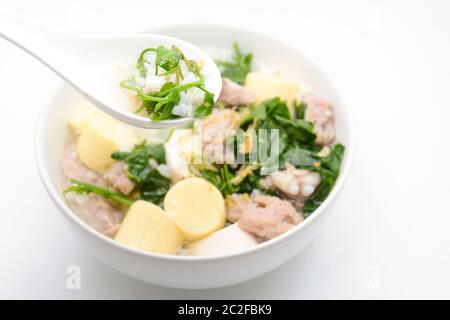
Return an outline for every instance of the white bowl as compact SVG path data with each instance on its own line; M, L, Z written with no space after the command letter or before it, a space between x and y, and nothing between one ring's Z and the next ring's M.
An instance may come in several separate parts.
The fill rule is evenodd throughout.
M65 202L61 190L62 177L59 164L60 153L67 135L67 116L79 103L82 97L66 84L60 89L43 114L38 125L36 139L36 157L39 171L43 182L51 198L60 210L62 215L70 228L94 255L108 265L132 277L146 282L169 287L194 289L220 287L239 283L259 276L282 264L303 248L321 228L332 210L332 203L342 188L350 170L354 146L354 138L349 114L333 86L319 68L295 49L277 40L262 34L233 27L214 25L185 25L159 28L156 32L178 37L201 47L215 47L229 49L233 41L237 41L247 50L253 52L255 57L264 61L272 61L291 77L303 79L314 92L332 101L335 107L337 140L347 146L340 176L334 188L324 203L304 222L287 232L248 251L236 254L214 257L190 257L155 254L137 250L114 241L99 233L81 221Z

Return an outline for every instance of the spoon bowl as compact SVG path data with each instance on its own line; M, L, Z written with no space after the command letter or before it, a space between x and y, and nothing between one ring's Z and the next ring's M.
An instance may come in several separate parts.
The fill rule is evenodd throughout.
M220 72L212 59L203 51L197 47L185 41L172 37L154 34L126 34L114 36L83 36L67 33L58 32L36 24L10 11L0 10L0 36L27 52L52 70L101 110L119 120L137 127L156 129L175 127L181 126L192 121L193 117L188 117L159 121L153 121L147 117L135 114L129 109L132 103L130 97L119 85L120 81L128 78L132 74L125 74L126 67L132 65L143 49L162 45L167 47L176 46L190 59L203 62L202 73L205 79L205 88L214 94L215 102L219 96L222 85Z

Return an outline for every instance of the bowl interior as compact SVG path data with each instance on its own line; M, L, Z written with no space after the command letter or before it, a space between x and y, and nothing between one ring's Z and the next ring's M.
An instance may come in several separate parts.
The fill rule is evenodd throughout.
M334 197L342 186L350 168L353 151L353 140L350 117L335 89L328 79L316 65L304 56L295 48L259 33L226 26L196 25L187 25L160 28L151 31L180 38L190 42L208 51L208 48L216 48L220 50L230 50L232 42L237 41L244 50L252 52L258 60L276 65L288 77L308 84L308 88L315 93L330 100L334 106L336 121L336 140L346 146L346 152L343 163L341 175L335 187L324 204L310 217L306 221L284 235L269 241L265 244L284 239L292 232L299 232L303 225L322 212L324 208ZM44 112L38 127L36 141L37 160L41 176L48 191L53 199L64 212L74 218L79 220L66 203L61 192L61 187L63 180L59 163L60 156L68 136L67 121L69 114L83 102L84 97L67 85L63 85ZM96 231L86 226L83 228L89 232L96 232ZM78 226L85 223L79 221ZM182 259L187 257L178 257Z

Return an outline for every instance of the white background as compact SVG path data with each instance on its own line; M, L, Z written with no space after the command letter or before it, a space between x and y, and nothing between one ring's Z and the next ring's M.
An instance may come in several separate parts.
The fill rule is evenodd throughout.
M174 290L148 285L119 274L87 254L66 227L41 185L34 162L33 151L33 134L38 114L51 97L61 80L26 54L0 39L0 166L2 170L0 188L0 298L189 298L193 299L234 298L450 298L450 175L448 169L450 162L449 142L450 130L450 1L237 1L233 0L221 1L134 1L36 1L0 0L0 4L57 28L92 33L141 30L165 24L197 21L229 23L263 31L289 41L318 63L331 76L353 113L357 138L357 149L353 171L326 228L309 246L282 267L253 281L231 287L202 291ZM66 286L66 268L73 264L81 266L82 290L68 290Z

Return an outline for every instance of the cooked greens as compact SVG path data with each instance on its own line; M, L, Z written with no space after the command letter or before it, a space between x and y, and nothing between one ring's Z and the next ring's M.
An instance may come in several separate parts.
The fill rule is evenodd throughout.
M320 157L319 152L323 148L315 143L316 136L313 124L302 119L307 105L303 103L293 105L297 111L292 117L286 103L278 97L264 101L258 105L250 107L250 111L246 113L244 121L241 121L241 129L279 129L279 136L278 154L272 155L268 159L276 159L280 168L284 169L287 162L297 168L320 172L321 181L317 189L305 205L303 212L305 218L322 203L333 187L338 176L345 149L340 143L334 146L326 157ZM227 165L217 164L205 169L195 171L196 175L200 176L214 184L222 193L225 197L233 193L251 193L255 188L265 193L272 193L261 185L261 181L266 176L261 174L262 169L276 170L277 166L269 162L259 162L254 169L242 179L236 179L243 167L249 167L248 163L232 168ZM236 154L239 150L236 136L231 138L230 144L234 149ZM271 139L257 141L259 146L267 142L269 153L277 150L271 150Z
M92 184L80 181L75 179L71 179L70 182L73 184L62 192L65 194L69 193L74 192L78 194L85 194L94 193L108 199L114 200L120 203L127 205L131 205L135 200L118 192Z
M319 207L326 198L331 191L336 182L340 172L340 167L344 156L345 148L342 144L338 144L334 146L329 155L321 160L319 170L321 178L321 182L311 198L306 201L303 210L303 214L304 218L308 217L309 215Z
M211 183L218 188L224 196L230 195L238 191L238 187L232 183L231 179L232 180L234 176L228 165L224 164L225 165L218 165L212 166L208 168L196 168L193 166L191 166L191 171L196 175L203 178Z
M270 160L283 160L283 155L287 147L297 146L306 149L311 149L314 144L316 136L313 130L314 129L312 124L301 119L292 118L286 103L278 97L264 101L252 110L253 118L255 129L275 129L279 131L278 140L279 141L277 150L272 150L271 146L272 142L271 140L267 139L268 146L267 147L271 154ZM270 163L263 164L263 168L270 169L274 165Z
M249 175L244 179L238 185L239 188L238 193L246 193L251 194L254 189L258 190L266 194L272 194L272 192L264 187L263 187L261 183L261 179L265 177L260 175L260 170L256 170Z
M324 100L303 98L303 102L294 101L288 105L287 100L292 101L292 95L282 94L284 90L279 90L281 95L256 103L250 103L251 99L243 103L217 104L218 113L201 124L206 127L211 125L205 144L189 148L186 141L193 142L198 129L191 127L185 139L174 139L174 144L153 144L145 142L134 146L130 152L118 151L110 155L112 159L123 162L126 166L126 175L133 183L127 180L134 192L127 196L117 191L76 180L69 180L73 184L63 192L92 193L128 206L140 198L161 206L167 193L172 186L171 177L177 180L195 176L200 177L214 185L225 198L233 194L251 194L254 190L274 196L265 198L268 202L276 200L291 208L293 215L302 210L303 218L307 217L323 203L336 183L346 148L341 144L332 145L334 137L334 124L325 121L334 121L331 106ZM141 104L135 112L146 111L152 120L177 119L180 106L186 106L187 101L198 101L190 110L193 117L199 118L211 115L214 105L214 95L205 89L200 65L192 60L188 60L178 48L161 46L143 50L137 60L135 77L121 83L122 87L134 91ZM234 43L230 61L216 61L223 77L243 86L247 74L252 71L253 54L243 52L238 44ZM191 154L168 152L170 167L166 166L166 148L185 148ZM200 150L205 151L208 146L215 155L201 155L202 163L193 163ZM233 84L234 94L241 94L246 88ZM328 123L331 134L322 126L314 127L314 123ZM231 129L232 135L222 136L219 130ZM198 96L185 98L191 92ZM227 160L219 160L223 154ZM150 89L156 84L158 90ZM327 136L329 140L322 140L323 136ZM305 117L306 110L311 112ZM321 113L328 107L327 113Z
M163 144L149 144L145 142L135 146L131 152L127 152L117 151L112 154L111 157L116 160L121 160L129 165L129 170L133 176L137 179L138 173L144 169L148 164L149 159L154 159L157 163L161 164L165 164L165 150Z
M205 89L203 76L201 75L199 66L194 60L188 60L182 52L175 45L170 49L163 46L155 48L147 48L140 54L135 67L140 76L140 82L136 77L121 82L121 87L136 92L136 98L141 101L140 106L135 110L135 114L145 110L151 119L156 121L179 118L181 116L174 113L174 108L178 105L185 105L181 98L182 93L189 94L189 89L196 88L200 90L204 93L203 101L198 105L192 105L193 110L191 115L196 118L205 117L211 113L214 105L214 94ZM141 82L146 82L148 77L153 81L165 81L158 90L144 91L144 86ZM147 67L152 61L146 61L146 53L155 52L155 66L153 75ZM193 74L193 81L183 81L189 73Z
M333 187L339 175L339 171L342 161L345 149L343 145L339 144L335 145L327 157L321 158L317 154L322 148L314 143L316 137L313 124L303 120L304 112L307 106L303 103L295 105L296 116L292 118L286 113L287 107L283 102L278 99L273 99L263 103L266 109L266 113L270 114L271 110L276 108L277 112L285 115L273 115L274 118L264 119L260 127L280 128L280 140L284 142L279 144L284 147L280 151L280 166L282 169L287 162L300 169L305 169L319 172L321 177L321 181L318 187L312 196L305 204L303 211L304 218L310 215L325 199Z
M155 61L156 67L156 71L155 75L160 75L158 68L160 68L164 70L163 74L175 73L179 76L182 76L179 65L180 60L184 58L184 57L180 50L173 45L171 50L163 46L160 46L156 48L148 48L142 51L137 61L136 68L144 78L146 76L147 70L145 66L145 54L148 52L156 52L156 57Z
M282 168L285 167L285 163L289 163L297 168L308 169L315 168L320 165L320 161L316 154L312 151L307 149L302 148L298 145L290 145L282 155L280 161L280 165Z
M298 119L304 119L304 115L307 107L307 104L303 102L297 103L298 102L294 102L294 109L295 117Z
M233 53L230 61L216 60L216 63L223 77L227 78L239 84L244 84L246 76L252 69L252 65L253 55L250 53L243 53L240 48L236 41L233 45Z
M161 175L157 168L151 166L149 163L152 159L158 164L165 164L165 150L163 144L154 144L142 143L142 144L135 146L131 152L116 152L112 154L112 158L116 160L122 160L128 165L127 174L130 179L135 182L139 191L139 195L140 199L147 200L160 206L165 196L171 184L171 180Z
M115 152L110 156L116 160L123 161L127 166L127 175L136 185L139 192L138 197L132 198L115 191L73 179L69 181L73 184L63 192L66 193L71 192L82 193L94 193L106 198L114 200L124 204L131 205L135 200L140 199L146 200L161 206L164 198L171 185L171 180L161 175L156 166L161 164L165 164L165 150L163 144L149 144L145 142L135 146L131 152ZM152 160L154 165L152 166Z

